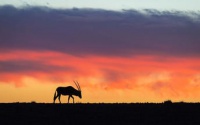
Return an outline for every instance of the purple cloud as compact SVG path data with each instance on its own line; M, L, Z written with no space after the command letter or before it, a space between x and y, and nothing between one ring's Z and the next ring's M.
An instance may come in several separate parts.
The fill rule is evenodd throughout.
M0 51L12 50L13 49L38 50L50 50L62 52L74 55L97 55L120 56L132 56L140 54L170 55L173 56L193 56L200 57L200 22L198 21L200 18L200 14L192 12L182 12L178 11L174 12L167 11L147 10L139 11L135 10L113 11L93 9L55 9L39 7L34 7L18 9L11 6L2 6L0 9Z
M38 72L45 72L52 73L56 71L68 71L72 72L77 70L73 67L67 66L58 66L47 64L43 64L42 62L38 61L18 60L20 61L14 60L9 60L7 61L0 61L0 73L4 72L5 73L22 73L35 72L33 71Z

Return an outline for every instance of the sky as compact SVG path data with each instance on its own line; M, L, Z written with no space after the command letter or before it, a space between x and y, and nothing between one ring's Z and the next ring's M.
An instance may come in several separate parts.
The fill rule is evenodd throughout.
M1 0L0 5L13 5L17 7L28 6L47 6L53 8L74 8L72 7L79 8L92 8L97 9L97 8L113 10L128 9L147 9L172 10L186 10L199 11L199 9L200 1L198 0L154 0L94 0L96 1L92 0Z
M156 102L162 102L166 100L190 102L200 102L200 96L200 19L199 0L182 0L181 2L177 0L142 0L104 0L99 1L85 0L49 0L43 1L31 0L1 0L0 5L0 97L0 102L29 102L33 101L38 102L52 103L55 90L59 86L71 86L76 87L73 81L78 81L81 87L82 93L82 100L75 96L75 102L88 103L107 103ZM61 96L61 102L67 102L67 97Z

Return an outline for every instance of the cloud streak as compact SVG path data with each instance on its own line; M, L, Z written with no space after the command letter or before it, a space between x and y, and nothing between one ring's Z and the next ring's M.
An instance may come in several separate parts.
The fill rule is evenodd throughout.
M42 62L30 61L22 60L18 61L14 60L16 61L9 60L11 61L0 61L0 68L1 72L8 73L20 73L37 72L44 72L49 73L57 71L59 72L60 70L60 72L63 71L61 72L68 71L73 71L72 67L62 66L64 67L60 66L57 66L45 64L42 64Z
M200 14L189 12L181 12L177 11L173 12L167 11L146 10L140 11L134 10L114 11L91 9L54 9L38 7L34 7L19 9L9 6L2 6L0 9L0 50L4 51L12 49L19 50L17 49L32 50L43 50L63 52L74 55L97 55L120 56L132 56L140 54L143 55L149 54L175 56L199 56L200 52L199 48L200 46L199 40L200 24L199 20Z

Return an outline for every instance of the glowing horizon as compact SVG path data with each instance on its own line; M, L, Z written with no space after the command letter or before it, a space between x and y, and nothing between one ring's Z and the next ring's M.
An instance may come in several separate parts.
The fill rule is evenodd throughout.
M193 68L200 66L200 60L195 58L188 60L181 58L166 58L150 56L143 56L127 58L121 57L99 57L95 56L83 57L77 57L55 52L42 52L24 51L15 51L4 54L0 54L1 62L7 60L17 61L19 65L27 65L24 63L20 64L21 60L25 60L25 56L27 62L40 62L36 65L42 65L41 70L28 69L20 70L20 69L13 71L11 69L4 73L1 73L1 90L4 95L1 99L1 102L12 102L23 101L52 102L53 95L57 86L66 86L71 85L75 87L73 80L79 81L83 92L83 99L74 98L76 101L84 103L91 102L161 102L168 99L175 101L197 102L199 100L196 95L200 96L199 89L199 77L200 79L199 71ZM64 67L62 68L56 68L51 71L50 67ZM14 96L8 97L12 93L7 92L11 90ZM62 102L67 99L66 97L62 97ZM71 69L63 69L66 67L71 67ZM15 55L13 57L8 55ZM22 94L24 98L21 98ZM13 101L12 98L16 98ZM26 54L22 57L25 52ZM46 66L50 68L45 68Z

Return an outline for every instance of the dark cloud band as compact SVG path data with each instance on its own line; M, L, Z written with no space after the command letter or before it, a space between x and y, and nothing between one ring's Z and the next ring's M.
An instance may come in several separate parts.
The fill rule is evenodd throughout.
M198 21L200 18L200 14L192 12L176 12L149 10L138 11L136 10L126 10L119 12L115 11L88 9L54 9L38 7L34 7L19 9L9 6L2 6L0 9L0 50L24 49L29 50L50 50L62 52L75 55L96 55L119 56L132 56L140 54L170 55L175 56L200 56L200 22Z

